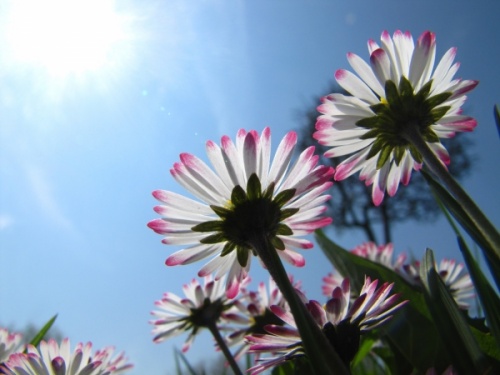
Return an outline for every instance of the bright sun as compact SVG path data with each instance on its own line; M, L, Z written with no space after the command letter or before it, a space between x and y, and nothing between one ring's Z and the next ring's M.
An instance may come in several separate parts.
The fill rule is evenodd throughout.
M112 66L120 56L123 45L126 41L127 35L125 19L115 9L114 0L18 0L11 3L6 31L11 57L15 62L32 64L45 69L53 76L66 76L72 74L80 74Z

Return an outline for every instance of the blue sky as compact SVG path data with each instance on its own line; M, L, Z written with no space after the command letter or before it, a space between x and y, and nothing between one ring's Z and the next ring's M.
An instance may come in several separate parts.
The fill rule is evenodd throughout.
M146 223L156 217L151 191L159 188L182 192L168 172L182 151L204 157L204 144L209 139L218 141L224 133L233 137L239 128L260 130L270 125L275 146L287 131L301 127L296 113L314 106L313 98L326 92L337 68L349 68L345 54L352 51L367 59L366 41L371 38L378 40L382 31L409 30L415 38L428 28L436 33L439 58L449 47L458 46L459 77L480 80L479 86L469 95L466 112L479 120L477 129L468 136L474 141L478 162L464 185L496 225L500 222L498 193L500 149L492 115L493 104L500 103L498 2L476 4L466 1L360 1L355 4L339 1L116 1L86 2L86 7L97 7L87 15L79 7L76 19L70 8L54 0L46 1L41 9L26 0L22 8L7 0L0 7L0 324L21 328L29 323L40 325L58 312L57 327L74 342L92 340L97 348L112 344L124 351L137 366L132 374L167 374L173 367L173 347L179 347L185 337L153 345L148 322L154 302L166 291L181 293L181 285L194 277L203 263L167 268L163 260L176 249L160 244L161 238L146 227ZM419 256L427 246L435 249L439 257L458 255L451 231L442 221L428 225L409 224L398 228L394 240L397 251L410 251ZM319 298L321 277L331 271L318 248L306 253L306 268L292 271L302 280L311 297ZM210 339L207 333L196 340L187 357L193 362L213 358ZM345 232L334 239L349 249L363 240L358 234ZM85 37L105 26L114 26L108 40L103 32L88 45ZM254 280L268 280L256 261L251 272ZM88 20L76 32L74 19ZM59 24L52 34L44 32Z

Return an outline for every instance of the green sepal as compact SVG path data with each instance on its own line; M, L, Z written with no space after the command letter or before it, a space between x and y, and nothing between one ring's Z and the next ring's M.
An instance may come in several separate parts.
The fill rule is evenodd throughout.
M228 241L224 246L223 250L221 252L220 256L225 256L231 252L235 249L236 249L237 245L233 242L232 241Z
M386 146L382 148L377 161L377 167L376 165L377 170L381 169L386 163L388 160L392 150L392 148L390 145L386 145Z
M391 80L387 80L385 83L385 91L386 99L389 104L389 105L392 109L401 107L401 100L399 94L398 89L395 83Z
M414 95L414 90L410 82L406 77L402 76L399 83L399 94L403 100L404 104L408 103L409 100L413 101Z
M279 225L278 223L278 228L276 232L277 235L284 235L286 236L293 235L293 231L286 225L281 223Z
M220 206L210 205L210 207L218 216L222 218L226 218L232 211Z
M418 102L424 102L428 96L430 92L432 85L433 81L431 80L429 80L423 85L421 89L417 92L415 96L415 100Z
M399 166L402 159L405 153L406 147L398 146L394 148L394 156L396 164L397 165Z
M272 200L272 197L274 193L275 183L274 181L269 184L269 185L262 194L262 196L265 200L266 199Z
M296 189L287 189L277 194L273 201L276 204L281 208L286 203L295 196Z
M200 240L200 243L207 244L213 244L223 242L228 240L226 236L225 236L223 232L217 232L217 233L210 235Z
M231 195L231 201L234 206L238 205L247 200L247 196L243 188L239 185L238 185L233 188Z
M366 133L359 137L362 140L364 140L372 138L377 138L380 134L380 129L372 129L366 132Z
M283 250L285 249L285 245L284 243L279 237L275 236L270 239L272 240L270 240L273 247L278 250Z
M371 147L366 157L367 160L373 157L379 153L385 145L386 144L385 140L379 137L377 138L376 138Z
M244 248L245 247L238 246L236 250L237 254L237 260L241 267L246 267L247 263L248 263L249 253L248 249Z
M429 107L430 108L434 108L443 103L452 96L452 92L445 92L433 96L427 99L426 103Z
M209 221L198 224L192 227L191 230L197 232L215 232L222 231L223 229L223 221L217 220L213 221Z
M280 213L280 221L292 216L298 212L299 210L299 208L289 208L285 209L282 209Z
M431 112L433 123L435 123L440 119L448 112L451 107L449 106L442 106L444 107L440 107L432 109Z
M373 116L371 117L363 118L357 121L356 124L357 126L370 129L372 128L376 128L379 122L379 116Z
M250 200L255 200L261 197L261 185L260 181L258 177L255 173L253 173L248 180L247 185L247 199Z
M425 141L431 143L435 143L440 142L440 140L438 136L436 134L430 127L427 127L422 135L424 137Z
M383 103L378 103L370 106L370 108L374 113L379 114L383 112L387 109L387 105Z
M39 330L35 336L31 339L30 344L34 346L38 346L54 323L57 317L57 314L56 314ZM25 353L27 352L25 349Z
M410 144L408 147L410 153L413 159L418 163L423 163L423 157L414 145Z

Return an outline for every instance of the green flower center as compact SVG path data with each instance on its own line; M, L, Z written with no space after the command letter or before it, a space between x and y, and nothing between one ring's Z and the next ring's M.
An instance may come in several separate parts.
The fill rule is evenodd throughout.
M267 307L262 315L255 316L253 317L254 323L247 331L247 334L265 334L269 333L263 328L268 325L272 325L283 326L284 322L279 318Z
M219 319L225 307L222 301L219 299L211 302L209 298L205 298L203 305L197 308L191 309L191 315L187 319L192 327L208 327L216 323Z
M381 102L370 107L375 114L374 116L362 119L356 122L356 125L370 130L360 138L365 139L375 138L367 157L368 160L378 154L377 169L381 169L394 151L395 164L399 165L407 149L418 163L422 163L422 156L407 138L409 127L416 128L426 142L439 142L439 139L431 127L448 112L451 106L440 106L452 95L451 91L428 97L432 86L432 79L428 82L415 94L412 86L407 78L401 77L398 88L392 80L385 81L385 99L381 99Z
M253 245L257 239L267 239L276 249L283 250L285 245L278 235L289 235L293 234L290 228L281 222L296 213L300 209L283 209L284 205L295 195L295 189L288 189L281 192L273 198L274 188L274 183L270 184L266 190L262 191L260 181L256 174L252 174L247 183L246 191L239 185L233 189L230 203L227 207L211 206L212 210L219 216L220 220L209 221L195 226L191 230L199 232L216 232L200 240L201 243L210 244L226 242L220 256L224 256L233 251L237 251L237 258L241 266L245 267L251 254L255 252Z

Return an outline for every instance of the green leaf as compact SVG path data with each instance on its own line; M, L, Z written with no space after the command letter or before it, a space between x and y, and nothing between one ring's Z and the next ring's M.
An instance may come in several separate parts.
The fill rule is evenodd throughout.
M371 351L373 346L377 341L377 339L372 337L366 337L362 339L360 344L359 349L351 364L352 367L355 367L359 365L363 360Z
M492 276L495 281L498 288L500 288L500 249L495 248L495 242L492 235L488 235L488 231L485 229L481 230L470 218L462 206L435 180L425 171L425 170L421 170L422 173L436 198L436 200L442 202L442 204L453 216L481 248L491 271Z
M192 367L183 353L177 350L175 351L176 357L179 357L187 368L189 372L190 375L197 375L196 372L193 367Z
M54 323L57 317L57 313L42 327L38 333L34 336L30 342L30 344L36 347L43 339L47 333Z
M497 128L497 130L500 136L500 111L498 105L495 105L494 108L494 117Z
M458 239L459 246L462 253L480 301L488 323L491 332L497 343L498 348L500 348L500 300L499 298L482 272L467 246L461 235Z
M471 330L458 306L440 277L437 273L433 254L432 250L427 249L420 271L422 280L425 287L425 297L427 305L435 321L438 332L443 342L455 369L462 374L484 374L491 366L487 358L481 350Z

